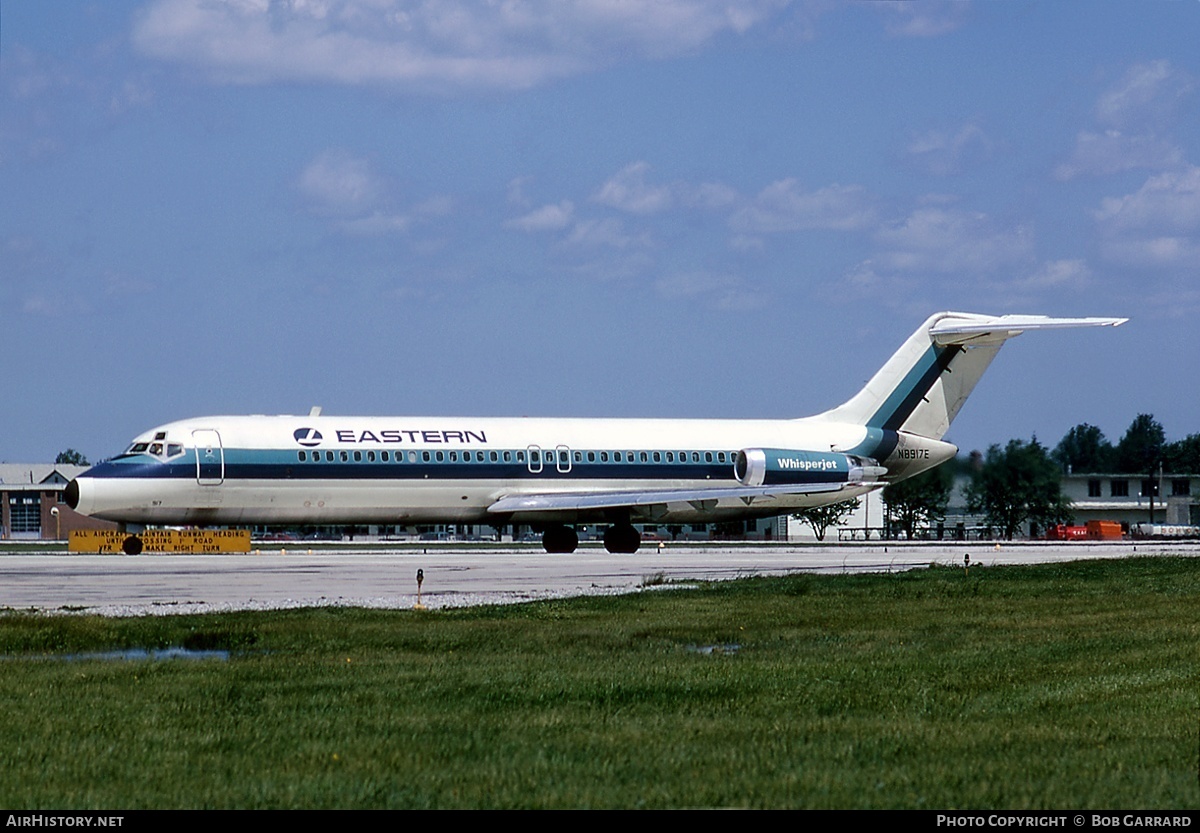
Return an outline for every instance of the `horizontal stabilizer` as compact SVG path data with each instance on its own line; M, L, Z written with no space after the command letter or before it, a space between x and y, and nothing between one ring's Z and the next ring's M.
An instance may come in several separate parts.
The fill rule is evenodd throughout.
M961 345L997 343L1026 331L1083 327L1118 326L1126 322L1128 318L1059 318L1031 315L1004 315L981 320L977 319L947 318L933 325L929 330L932 340L939 345Z

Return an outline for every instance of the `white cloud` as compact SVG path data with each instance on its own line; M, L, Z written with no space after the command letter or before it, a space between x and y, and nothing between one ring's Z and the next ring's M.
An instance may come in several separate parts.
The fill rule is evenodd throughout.
M647 215L660 213L676 207L709 211L726 209L740 201L741 197L735 189L721 183L709 182L696 185L681 181L658 184L649 183L650 165L642 160L627 166L601 185L592 198L593 202L633 214Z
M1101 134L1084 131L1079 133L1070 159L1055 168L1055 177L1060 180L1066 180L1083 175L1108 175L1127 170L1143 168L1160 169L1176 166L1182 162L1182 153L1176 145L1152 135L1126 135L1117 130L1108 130Z
M1191 76L1172 67L1167 60L1132 65L1119 81L1099 96L1095 108L1096 119L1103 128L1099 131L1084 130L1078 133L1069 159L1055 168L1054 176L1061 181L1081 176L1103 176L1136 169L1162 170L1179 166L1185 159L1179 145L1168 137L1167 128L1172 116L1195 85Z
M1137 192L1123 196L1105 198L1093 214L1099 225L1101 233L1101 250L1107 258L1129 265L1183 269L1190 272L1200 269L1200 167L1191 166L1150 177Z
M434 3L414 3L395 0L156 0L137 20L132 39L144 53L206 69L219 80L248 83L282 80L309 80L350 84L379 83L426 91L461 89L520 89L636 57L661 58L686 53L727 32L742 34L786 4L777 0L660 0L647 4L613 0L515 0L487 3L453 0Z
M884 248L877 259L886 269L910 272L975 275L991 274L1030 259L1033 252L1032 232L1026 227L999 228L986 214L932 207L921 207L902 221L886 225L876 233L876 239Z
M915 316L927 313L931 305L955 305L962 303L982 308L1008 309L1035 308L1053 298L1086 290L1092 282L1092 272L1084 261L1077 259L1064 259L1037 264L1027 263L1028 258L1019 255L1014 262L997 264L995 269L981 268L979 263L958 263L962 268L940 271L930 268L898 268L892 252L862 261L845 272L840 280L824 288L823 293L843 303L881 302L892 308L909 310Z
M1171 114L1184 97L1193 89L1194 83L1189 75L1173 68L1167 60L1161 60L1132 66L1116 84L1100 96L1096 106L1096 116L1101 123L1118 127L1129 125L1145 126L1147 122L1160 122Z
M1091 271L1083 260L1076 259L1064 259L1043 263L1032 273L1011 283L1014 288L1029 290L1075 289L1084 289L1091 281Z
M297 178L296 187L313 213L330 220L333 228L345 234L361 236L377 236L407 232L415 221L425 218L444 216L452 211L455 202L448 196L435 196L415 206L401 210L396 207L392 184L387 176L376 170L370 161L342 150L332 149L321 153L310 161Z
M570 244L589 248L606 247L621 249L636 245L648 245L648 239L643 236L633 236L626 232L623 225L619 220L609 218L605 219L587 219L576 223L566 241Z
M686 190L681 196L683 203L689 207L711 210L729 207L738 201L739 195L735 189L719 183L703 183L700 185Z
M763 308L767 298L761 293L746 289L741 279L736 276L706 273L679 273L656 281L654 286L659 295L669 301L695 301L717 309L736 311Z
M1180 171L1170 172L1150 177L1137 192L1121 197L1105 198L1094 215L1097 220L1116 230L1170 229L1196 231L1200 230L1200 167L1190 166Z
M885 28L888 34L897 37L937 37L954 31L964 24L969 10L969 3L964 0L926 0L922 2L881 2L874 5L876 9L889 16Z
M513 179L508 183L507 192L507 199L510 204L520 207L527 207L532 204L531 201L525 193L525 186L533 179L530 177L518 177Z
M528 232L556 231L566 228L571 222L574 212L574 204L567 199L559 203L546 205L505 223L506 227Z
M742 234L735 234L730 238L729 243L730 247L735 251L748 252L761 252L765 247L765 242L762 236Z
M661 212L671 207L673 202L671 187L662 185L654 186L647 184L646 175L650 166L644 162L637 162L628 166L604 183L593 197L594 202L635 214L649 214Z
M113 91L109 99L109 110L114 115L119 115L134 109L151 105L155 99L154 89L145 81L140 79L126 79L117 90Z
M817 229L852 230L863 228L875 221L875 210L865 189L856 185L844 186L835 184L813 191L804 191L796 180L788 178L771 184L758 194L752 204L736 212L731 219L731 224L737 232L759 234Z
M330 150L319 155L308 164L300 175L298 183L299 189L318 213L341 215L361 214L372 208L380 199L383 189L382 181L366 160L338 150Z
M919 278L889 270L879 272L874 259L867 259L848 269L840 280L819 284L817 292L839 304L882 304L888 308L901 311L915 319L927 314L932 305L946 304L940 291L936 300L929 298Z
M1200 265L1200 242L1193 237L1177 236L1148 237L1128 236L1106 239L1100 247L1105 256L1113 260L1127 265L1156 268L1181 268L1194 272Z
M970 122L953 131L934 130L914 139L906 150L909 160L918 167L936 176L947 176L960 173L967 168L990 157L994 146L981 127Z

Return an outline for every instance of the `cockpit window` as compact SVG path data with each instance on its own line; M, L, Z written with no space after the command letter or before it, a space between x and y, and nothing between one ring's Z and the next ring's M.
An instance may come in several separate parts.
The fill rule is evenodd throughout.
M169 459L184 454L186 450L182 443L156 441L150 442L140 441L132 443L130 447L120 456L143 454L150 454L162 459Z

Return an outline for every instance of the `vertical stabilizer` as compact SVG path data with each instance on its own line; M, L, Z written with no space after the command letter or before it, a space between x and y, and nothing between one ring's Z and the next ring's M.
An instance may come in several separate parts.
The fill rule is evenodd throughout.
M1117 326L1127 320L1115 318L1055 318L1020 315L993 316L943 311L928 318L885 364L859 393L842 405L819 416L821 420L852 423L887 432L903 432L933 439L940 439L1005 341L1028 330L1091 326Z

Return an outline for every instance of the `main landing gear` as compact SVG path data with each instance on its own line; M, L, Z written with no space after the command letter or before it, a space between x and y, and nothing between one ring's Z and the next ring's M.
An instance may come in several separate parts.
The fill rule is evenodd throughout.
M606 550L611 553L632 554L640 548L641 536L635 527L627 523L609 526L604 533L604 543ZM572 527L558 525L547 527L543 533L543 546L547 553L573 553L578 546L578 535Z
M641 542L641 536L637 529L630 524L616 524L609 527L604 534L604 540L605 548L611 553L633 554L638 550Z
M559 525L547 527L543 534L543 545L546 552L551 553L573 553L578 546L578 535L572 527Z

